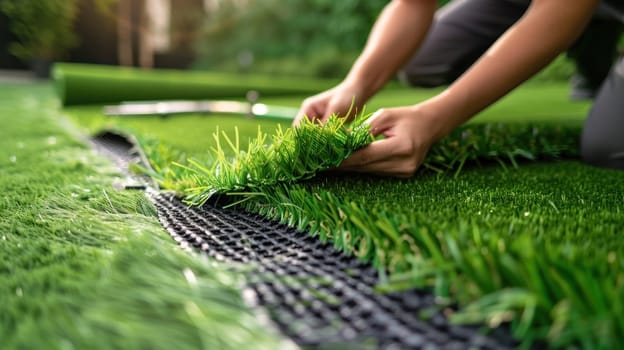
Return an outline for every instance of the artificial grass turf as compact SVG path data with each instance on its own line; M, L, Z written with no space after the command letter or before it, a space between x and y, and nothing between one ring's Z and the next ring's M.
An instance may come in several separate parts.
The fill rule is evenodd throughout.
M239 273L180 250L158 223L152 206L140 192L116 192L110 185L119 175L110 163L97 156L75 135L62 126L57 101L48 85L0 85L0 116L3 126L0 139L0 214L0 348L5 349L66 349L70 348L109 349L150 348L156 349L277 348L285 344L256 320L253 313L244 306L240 293L243 281Z
M389 289L424 285L433 287L439 297L465 305L479 299L458 318L485 321L494 325L505 320L515 320L515 335L527 344L534 340L548 340L552 346L582 345L586 348L613 348L622 341L622 246L620 239L624 180L619 172L591 168L573 161L564 161L556 164L525 164L514 170L487 167L465 170L457 177L447 174L428 174L406 181L347 176L323 176L311 181L264 191L264 196L253 195L244 205L247 209L296 225L334 243L340 248L390 269Z
M432 286L440 297L467 305L457 319L487 321L493 325L512 319L515 335L527 345L534 340L547 340L554 347L578 345L588 348L610 348L620 343L624 332L621 284L624 279L621 269L624 262L618 236L622 222L623 181L621 172L590 167L573 160L501 167L491 165L465 168L460 172L425 173L407 181L362 177L326 175L307 182L257 189L251 199L243 204L246 208L288 222L334 242L336 246L389 269L392 273L385 288L408 287L422 284ZM509 154L521 155L529 144L537 155L551 155L563 151L575 154L576 140L588 106L567 103L565 85L527 85L477 118L483 121L553 120L573 132L558 133L553 125L537 130L522 123L493 132L498 144L483 136L488 127L475 126L478 148L450 148L451 151L469 151L481 158L496 150L495 158L502 160ZM198 135L194 144L176 139L166 132L160 133L163 143L169 145L151 154L158 161L172 160L159 151L181 148L190 156L203 158L215 141L205 135L214 128L215 121L191 119L198 124L188 133ZM369 105L370 111L379 106L413 102L428 95L405 90L389 89ZM132 125L142 135L151 135L164 120L153 119L139 122L115 119L115 125L122 128ZM166 120L168 127L174 129L194 116ZM275 98L265 102L299 104L299 100ZM441 163L454 161L453 155L441 151ZM76 120L88 122L77 112ZM223 123L231 125L236 119L228 119Z

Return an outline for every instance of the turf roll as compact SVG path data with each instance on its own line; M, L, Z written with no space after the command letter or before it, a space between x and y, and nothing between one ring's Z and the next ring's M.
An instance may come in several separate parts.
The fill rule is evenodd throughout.
M130 101L173 99L188 99L245 98L247 92L251 90L258 91L261 96L294 95L310 95L324 90L333 85L335 81L325 80L277 77L224 73L154 69L148 70L126 67L67 63L57 63L53 68L52 75L56 89L63 106L112 103Z

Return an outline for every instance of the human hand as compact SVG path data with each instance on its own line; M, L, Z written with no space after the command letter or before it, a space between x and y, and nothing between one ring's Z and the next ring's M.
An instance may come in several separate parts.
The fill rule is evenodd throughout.
M293 123L293 127L299 125L302 119L306 118L324 123L332 114L336 114L342 117L353 118L356 113L360 111L366 98L362 94L362 90L356 86L350 85L343 83L335 87L326 91L308 98L304 100L300 109Z
M441 126L432 115L428 114L417 105L413 106L381 109L374 113L366 122L370 124L371 133L375 136L384 135L384 139L378 140L363 148L353 153L354 154L340 164L339 169L343 170L369 173L407 178L413 175L422 163L431 145L443 136Z

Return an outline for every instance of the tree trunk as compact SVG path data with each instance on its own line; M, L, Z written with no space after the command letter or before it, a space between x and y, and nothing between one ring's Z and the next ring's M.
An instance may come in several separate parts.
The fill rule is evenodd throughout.
M132 42L133 31L132 18L132 11L131 0L119 0L118 7L118 19L117 23L118 43L118 61L120 65L127 66L133 66L133 56L132 52L133 47Z

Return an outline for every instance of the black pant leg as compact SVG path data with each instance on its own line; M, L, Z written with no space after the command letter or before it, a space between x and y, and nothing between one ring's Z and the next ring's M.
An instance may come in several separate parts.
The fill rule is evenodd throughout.
M611 67L617 55L617 47L623 26L618 20L602 16L595 16L590 22L585 30L568 51L568 56L575 62L577 73L582 76L590 89L594 90L598 90L609 73Z
M581 139L581 152L584 161L597 166L620 169L624 169L624 56L614 66L598 93L585 124Z
M414 86L430 87L451 83L473 64L502 34L522 16L528 7L529 1L497 0L455 0L439 10L436 14L432 27L421 47L399 73L399 78L408 84Z

